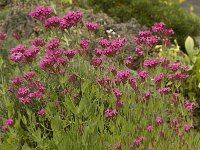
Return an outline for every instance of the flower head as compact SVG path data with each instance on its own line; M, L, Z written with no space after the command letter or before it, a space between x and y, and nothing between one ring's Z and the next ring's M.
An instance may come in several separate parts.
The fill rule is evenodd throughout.
M37 112L38 116L43 117L44 116L46 112L45 109L42 109Z
M53 9L50 7L42 6L38 6L40 7L35 8L29 15L33 18L40 21L43 21L49 17L50 17L53 12Z

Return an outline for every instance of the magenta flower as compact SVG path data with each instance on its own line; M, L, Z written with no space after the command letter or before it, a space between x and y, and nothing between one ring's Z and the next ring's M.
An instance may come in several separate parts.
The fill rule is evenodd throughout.
M35 76L35 72L33 71L31 71L23 75L24 79L28 81L31 81Z
M103 63L103 59L98 57L93 57L90 62L91 65L96 69Z
M138 86L137 80L133 77L132 76L128 78L128 81L131 87L135 90L137 90Z
M147 128L148 133L149 132L152 132L153 130L153 126L151 125L150 124Z
M165 29L166 26L165 23L161 22L159 23L155 23L152 27L152 31L154 32L158 32L162 33Z
M4 41L7 37L7 35L5 33L1 32L0 33L0 40Z
M43 21L49 17L50 17L53 12L53 9L50 7L42 6L38 6L40 7L35 8L29 15L34 19L41 21Z
M102 56L104 54L103 50L96 48L95 49L95 55L98 57Z
M18 86L22 84L23 82L23 81L20 77L16 77L16 78L12 80L12 84Z
M66 50L68 51L64 51L64 55L67 56L68 59L71 59L76 55L77 51L75 50Z
M2 128L4 131L7 131L9 127L13 126L14 124L14 120L12 119L7 119L6 122Z
M67 13L64 17L60 19L60 27L62 30L72 28L70 27L76 26L78 22L82 19L83 15L83 13L78 11L71 11Z
M156 67L161 63L159 59L146 59L148 60L144 60L143 66L147 68L155 68Z
M105 117L109 119L114 119L118 114L117 110L115 109L110 109L108 108L105 112Z
M194 109L196 106L197 105L193 102L188 101L190 100L186 100L184 103L184 105L187 111L191 112L193 109L194 111Z
M149 78L148 72L145 70L141 71L138 73L138 74L140 78L144 80L148 78Z
M117 100L116 103L116 107L120 108L124 106L124 104L122 100Z
M111 45L111 41L106 39L100 39L98 42L99 45L104 48L107 47Z
M30 93L30 89L26 87L24 88L19 88L18 93L17 91L17 96L20 97L25 97Z
M80 43L81 48L87 50L90 48L91 41L89 40L81 40Z
M173 71L177 71L181 65L181 63L176 63L172 64L169 64L168 67L170 69Z
M33 45L37 47L44 47L46 44L44 39L39 38L35 38L32 42Z
M146 38L146 42L145 42L147 46L152 47L156 46L160 40L160 37L156 36L151 36Z
M121 149L121 145L119 143L115 143L117 144L114 144L114 148L120 150Z
M56 50L60 45L60 40L58 39L52 39L48 44L48 49L52 51Z
M31 102L31 98L29 97L20 97L19 100L20 103L29 104Z
M162 117L158 116L156 119L156 123L157 125L161 125L163 122L163 121Z
M98 24L94 22L88 22L87 21L86 26L88 29L89 30L94 31L98 30Z
M44 26L46 28L55 28L60 26L60 24L61 18L56 16L52 16L54 17L49 18L45 21Z
M121 70L123 71L119 71L118 70L116 79L120 82L125 83L127 81L130 74L130 70Z
M178 127L178 119L177 118L173 118L172 123L175 129L176 128Z
M148 31L140 31L138 35L140 36L138 37L146 37L144 38L152 36L152 32L147 30Z
M11 55L10 59L15 62L22 63L26 63L30 62L34 59L36 59L37 54L40 50L40 48L35 46L30 46L32 47L28 48L24 45L20 45L16 46L17 47L11 49Z
M186 125L188 124L184 125L184 128L185 132L188 132L193 128L195 127L192 125Z
M131 57L130 55L126 61L125 60L125 65L129 68L131 69L134 62L132 55Z
M145 104L146 103L149 101L151 94L148 90L147 92L145 92L142 98L142 100Z
M38 116L43 117L44 116L46 112L45 109L42 109L38 111L37 114Z
M122 98L123 92L119 90L115 89L114 90L113 92L117 99L118 100L120 100Z
M154 81L157 85L160 84L160 83L164 78L165 77L163 73L162 73L159 75L154 77Z
M162 95L165 95L171 93L171 91L170 87L167 87L159 89L159 93Z
M144 139L144 137L140 137L140 138L134 140L134 144L137 148L138 147L143 143Z

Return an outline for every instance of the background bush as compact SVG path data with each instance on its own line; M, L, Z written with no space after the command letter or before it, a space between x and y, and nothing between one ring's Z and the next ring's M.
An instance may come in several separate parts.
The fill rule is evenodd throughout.
M93 8L96 12L98 11L102 11L108 14L114 18L116 20L120 22L124 22L128 20L132 17L136 18L139 22L139 23L147 26L149 27L154 24L153 23L162 21L166 23L168 27L173 28L176 34L174 35L178 40L178 42L184 50L184 42L185 38L189 35L191 36L195 36L199 35L200 30L200 21L199 17L189 14L186 13L179 5L175 0L141 0L88 0L86 1L88 5L88 6Z

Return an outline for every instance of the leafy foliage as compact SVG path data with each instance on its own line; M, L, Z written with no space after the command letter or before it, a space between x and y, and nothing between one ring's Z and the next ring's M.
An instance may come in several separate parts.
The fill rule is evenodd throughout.
M181 46L183 50L184 48L184 43L185 39L188 35L192 36L196 36L199 35L200 24L200 20L199 17L194 16L185 12L184 11L178 4L178 3L173 0L139 0L101 0L95 1L97 0L87 0L88 5L93 8L96 12L98 11L102 11L108 14L117 20L117 21L124 22L128 20L132 17L136 18L139 22L141 24L145 25L149 27L153 25L155 22L159 22L161 21L165 22L168 26L168 27L173 28L176 34L174 35L178 40L178 42Z

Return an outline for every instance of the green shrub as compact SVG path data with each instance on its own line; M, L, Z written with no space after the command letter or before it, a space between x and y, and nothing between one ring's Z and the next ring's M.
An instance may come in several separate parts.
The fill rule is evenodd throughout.
M176 37L178 41L182 48L184 48L184 42L185 38L189 35L194 36L198 35L200 31L200 19L197 17L190 14L187 14L175 1L165 0L114 0L116 1L110 0L87 0L87 4L91 7L97 12L98 11L102 11L113 17L116 21L124 22L128 20L132 17L136 18L139 22L139 23L147 26L149 27L154 24L153 23L162 21L166 23L169 27L174 29L175 33L176 33L174 37Z

